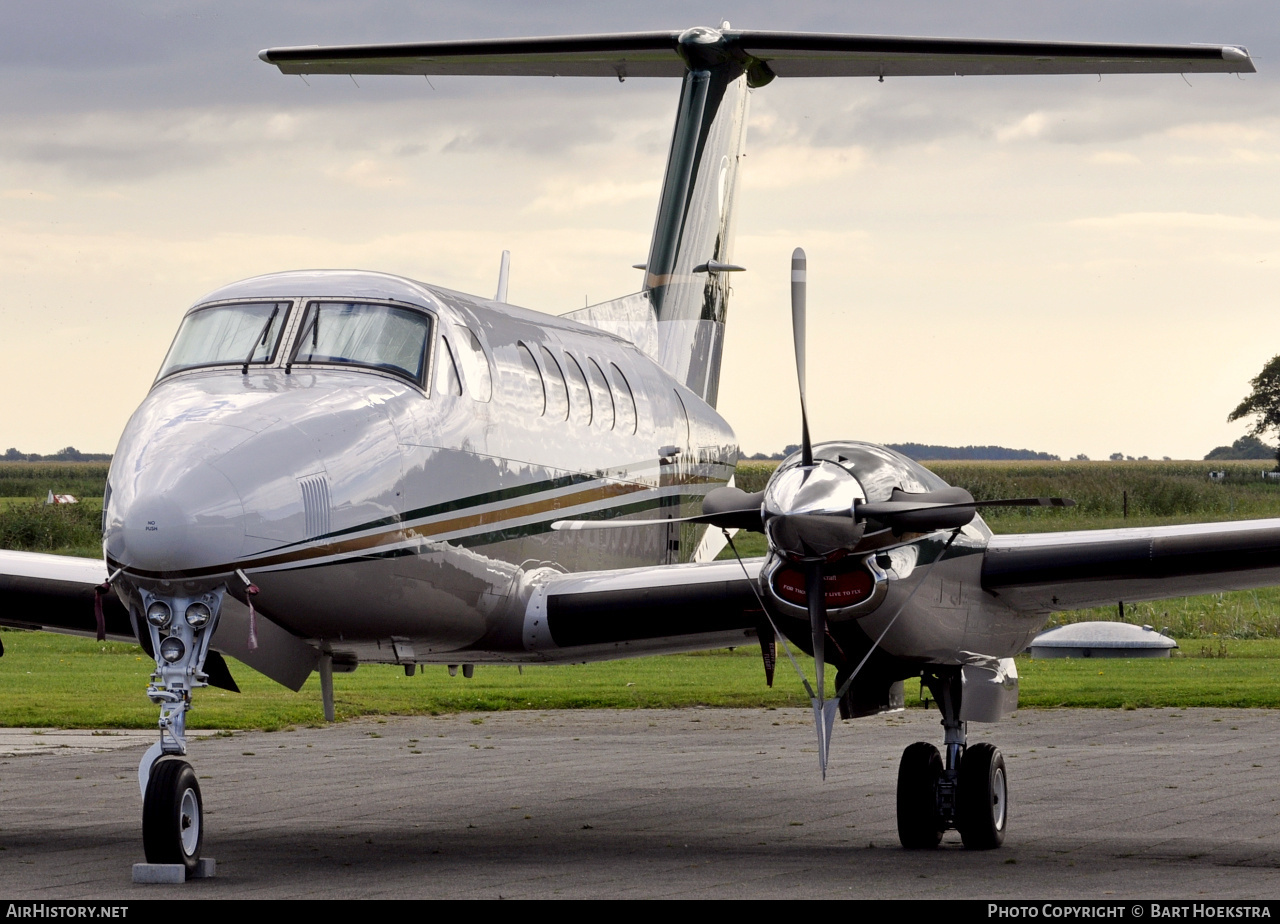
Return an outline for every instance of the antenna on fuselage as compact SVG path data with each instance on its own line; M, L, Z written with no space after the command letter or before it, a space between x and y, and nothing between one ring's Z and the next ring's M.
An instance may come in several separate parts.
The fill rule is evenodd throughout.
M495 296L495 301L502 303L507 303L508 284L510 261L510 251L504 250L502 253L501 259L497 292Z

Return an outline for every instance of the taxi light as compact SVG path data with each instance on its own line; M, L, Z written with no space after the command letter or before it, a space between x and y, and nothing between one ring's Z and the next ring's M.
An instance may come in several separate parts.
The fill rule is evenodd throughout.
M185 618L188 625L197 630L203 628L210 620L212 616L211 610L205 603L199 602L195 602L187 607L185 614Z
M160 649L161 656L166 662L173 663L178 661L185 655L186 651L185 646L181 640L175 636L169 636L161 642Z
M147 610L146 617L147 621L153 626L157 628L164 628L170 623L172 616L172 612L170 607L167 603L157 600L150 604Z

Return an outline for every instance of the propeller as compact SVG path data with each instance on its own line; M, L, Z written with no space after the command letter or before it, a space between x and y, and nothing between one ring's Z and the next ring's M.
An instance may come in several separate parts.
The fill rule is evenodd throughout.
M773 507L767 529L771 543L801 558L805 580L805 592L814 661L816 690L809 690L818 737L820 766L825 780L831 734L837 703L825 701L825 643L827 631L827 613L823 581L823 558L833 552L832 545L856 546L861 534L852 515L854 507L851 496L846 516L830 516L831 478L840 476L825 472L814 463L806 406L806 319L807 259L803 248L795 248L791 263L791 308L796 371L800 401L802 434L800 467L789 470L791 477L771 492L767 487L766 511ZM814 510L814 500L829 510Z
M780 558L797 578L803 576L803 611L807 614L814 661L816 690L795 665L811 700L817 734L820 768L825 779L831 736L840 699L826 700L825 660L828 632L827 580L848 571L847 564L834 565L856 550L868 528L914 534L954 530L948 549L961 528L973 520L979 507L1014 506L1074 506L1073 500L1047 497L978 501L964 488L952 487L913 493L894 487L887 501L865 502L864 486L842 459L815 458L807 418L806 387L806 308L807 262L804 250L797 247L792 253L791 300L793 334L802 428L800 461L780 467L761 492L749 493L733 487L720 487L705 494L701 515L669 519L556 521L551 528L561 530L632 528L640 526L694 523L766 533L771 555ZM771 607L764 607L770 630L760 635L767 676L772 676L771 640L776 637ZM785 603L798 618L799 593ZM901 611L922 583L918 582L897 609ZM849 685L861 664L844 683Z

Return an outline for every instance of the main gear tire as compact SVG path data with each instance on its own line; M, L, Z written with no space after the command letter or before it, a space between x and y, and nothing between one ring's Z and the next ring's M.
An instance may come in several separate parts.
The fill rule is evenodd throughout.
M966 748L960 767L958 780L956 824L966 849L977 850L993 849L1002 845L1005 835L1008 811L1007 779L1004 759L998 748L988 743L981 743Z
M932 849L938 846L946 826L938 810L937 786L944 770L938 748L926 742L917 742L905 748L900 762L897 786L897 820L900 842L905 849Z

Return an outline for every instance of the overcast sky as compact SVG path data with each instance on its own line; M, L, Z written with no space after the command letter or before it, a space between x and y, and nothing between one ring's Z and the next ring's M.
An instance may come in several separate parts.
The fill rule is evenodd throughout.
M1280 31L1273 5L1260 2L922 3L559 3L307 2L0 2L0 449L109 451L152 380L184 309L215 286L256 273L307 267L355 267L387 271L490 296L502 249L513 251L510 300L554 314L636 290L647 248L678 89L676 80L405 78L285 77L255 57L263 46L675 29L729 19L736 28L1094 41L1239 43L1248 47L1260 72L1242 80L1230 75L777 81L753 94L735 259L749 270L735 278L720 406L747 452L775 450L799 439L787 300L791 248L809 252L810 409L814 439L1005 445L1069 455L1197 458L1246 431L1224 420L1280 344Z

